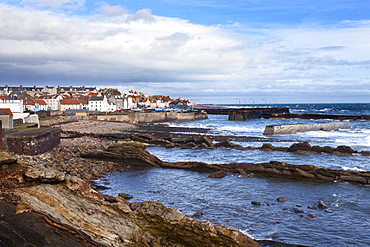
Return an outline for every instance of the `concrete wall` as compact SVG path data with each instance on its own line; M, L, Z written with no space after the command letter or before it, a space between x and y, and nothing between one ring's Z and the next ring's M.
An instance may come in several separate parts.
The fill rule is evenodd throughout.
M314 131L323 130L327 131L331 130L342 129L350 128L350 126L348 122L331 122L329 123L305 124L301 124L281 125L272 125L266 126L263 134L265 135L286 134L294 134L298 132Z
M5 115L0 115L0 119L2 122L2 128L5 129L13 129L13 116Z
M40 129L35 129L9 134L4 137L4 150L18 154L33 155L37 155L51 150L55 147L59 145L61 136L61 132L60 129L54 128L42 128Z
M162 122L168 122L166 121L177 122L181 122L192 121L200 119L205 119L209 116L205 115L207 114L199 115L192 113L165 112L146 113L136 112L130 112L130 113L119 115L98 115L96 120L105 121L110 121L125 122L134 124L139 123Z

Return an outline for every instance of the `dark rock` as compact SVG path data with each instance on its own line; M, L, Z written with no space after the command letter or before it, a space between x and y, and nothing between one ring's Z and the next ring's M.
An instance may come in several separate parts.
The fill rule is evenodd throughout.
M235 148L244 149L244 147L240 145L234 144L229 140L231 139L227 139L223 141L215 144L213 145L214 147L223 148Z
M173 143L167 140L161 139L154 139L156 140L152 140L148 142L148 143L160 146L164 146L168 145L173 144Z
M171 143L166 145L165 144L165 148L169 148L168 149L176 147L175 146L175 144L173 143Z
M318 209L318 207L316 206L308 206L309 209Z
M337 152L350 154L357 153L357 151L348 146L339 146L333 151L337 151Z
M246 171L245 170L241 168L237 168L237 172L238 171L240 175L247 175Z
M124 193L119 193L118 196L123 198L126 199L132 199L132 196L128 194Z
M277 201L281 202L285 202L285 198L284 197L280 197L276 199Z
M296 208L293 208L293 211L296 213L304 213L304 211L300 209Z
M102 194L103 199L108 202L111 203L118 203L118 201L115 197L108 195Z
M290 152L305 151L311 151L311 146L308 142L304 142L302 143L295 143L290 146L289 149Z
M325 151L324 147L319 146L315 145L317 146L312 146L312 151L319 153L321 153L325 152Z
M122 143L116 143L111 145L104 151L93 151L89 153L85 153L81 154L81 157L86 158L92 158L104 160L114 161L122 163L126 163L131 165L144 166L150 166L159 167L163 162L155 156L151 155L146 149L145 144L138 142L124 142Z
M260 150L263 151L273 151L274 147L271 143L264 143L261 148Z
M194 138L194 143L198 144L198 145L202 144L206 144L209 147L213 145L213 143L211 139L207 136L203 135L203 136L196 138Z
M327 153L332 154L333 153L335 149L334 148L329 146L325 146L324 148L324 152Z
M197 212L195 213L191 216L195 217L204 215L204 213L202 212Z
M325 204L321 199L318 203L318 208L321 209L325 209L329 207L326 205Z
M210 178L222 178L226 176L228 174L224 171L218 171L214 173L213 173L208 176Z
M251 204L253 205L260 206L261 205L260 201L252 201Z

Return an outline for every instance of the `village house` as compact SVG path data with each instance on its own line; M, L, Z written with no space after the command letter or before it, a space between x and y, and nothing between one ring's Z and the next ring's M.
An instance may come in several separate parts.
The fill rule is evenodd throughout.
M78 100L74 99L62 99L60 100L59 101L59 105L58 110L61 111L66 111L68 109L82 109L82 105Z
M117 110L116 106L113 102L109 101L108 100L105 96L92 96L94 97L90 97L88 101L89 101L89 105L88 109L91 111L97 111L104 112L115 111Z
M24 111L31 111L35 112L40 111L46 111L47 109L47 105L45 101L44 100L26 99L24 100L23 101Z
M11 112L23 113L24 108L23 104L23 100L11 100L9 97L5 96L0 96L0 108L10 109Z

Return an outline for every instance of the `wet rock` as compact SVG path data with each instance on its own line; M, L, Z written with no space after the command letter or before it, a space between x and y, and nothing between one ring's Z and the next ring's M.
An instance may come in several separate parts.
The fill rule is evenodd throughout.
M300 209L296 208L293 208L293 211L296 213L304 213L304 211Z
M317 217L311 214L308 214L306 215L310 218L315 218Z
M325 152L325 151L324 147L318 146L312 146L312 151L319 153L321 153Z
M357 151L348 146L337 146L339 147L335 148L334 152L338 152L346 154L350 154L357 153Z
M170 144L165 145L165 148L169 149L174 148L175 148L175 144L174 143L170 143Z
M325 146L324 148L324 152L327 153L332 154L333 153L335 149L334 148L329 146Z
M309 209L315 209L315 210L319 208L316 206L308 206Z
M111 203L118 203L118 201L115 197L108 195L102 194L102 196L104 200L105 201Z
M242 146L234 144L229 140L231 139L227 139L219 143L217 143L213 145L214 147L229 148L243 148Z
M285 202L285 198L283 197L278 197L276 200L279 202Z
M273 151L274 150L274 146L270 143L264 143L261 148L260 150L263 151Z
M212 146L213 144L212 140L207 136L204 135L197 138L194 138L194 143L196 143L198 145L204 144L208 147Z
M192 215L194 217L198 217L204 215L204 213L202 212L197 212Z
M224 171L218 171L214 173L213 173L208 176L210 178L222 178L226 176L228 174Z
M132 199L132 195L131 195L124 193L119 193L118 196L128 200L128 199Z
M301 143L295 143L290 146L289 149L290 152L305 151L311 151L311 145L307 142L303 142Z
M318 203L318 208L320 209L324 209L328 208L328 207L321 199Z
M261 202L259 201L252 201L251 204L256 206L260 206L261 204Z
M247 175L247 173L244 169L240 168L237 168L237 172L238 171L240 175Z

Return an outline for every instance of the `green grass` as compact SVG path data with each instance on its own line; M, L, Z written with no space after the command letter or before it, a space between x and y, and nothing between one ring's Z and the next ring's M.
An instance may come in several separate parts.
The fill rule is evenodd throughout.
M41 118L38 120L43 121L50 120L58 117L44 117L46 118Z
M12 130L8 130L11 132L23 131L25 130L34 129L38 128L38 125L34 123L27 123L19 125L15 126Z

